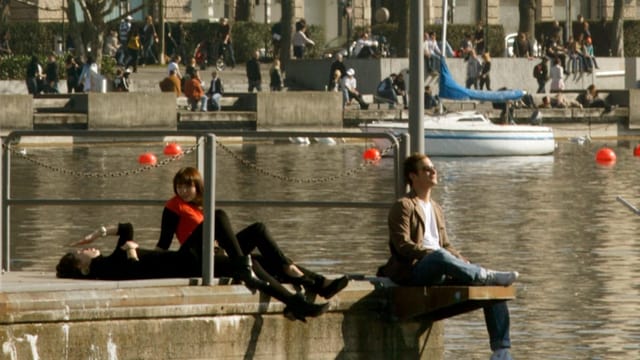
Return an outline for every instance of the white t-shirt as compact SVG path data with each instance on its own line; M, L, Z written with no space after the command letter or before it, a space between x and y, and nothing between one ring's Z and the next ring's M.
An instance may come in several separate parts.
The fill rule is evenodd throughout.
M419 199L419 203L425 215L425 231L423 239L423 247L428 249L435 250L440 249L439 237L434 213L433 208L431 202L425 202Z

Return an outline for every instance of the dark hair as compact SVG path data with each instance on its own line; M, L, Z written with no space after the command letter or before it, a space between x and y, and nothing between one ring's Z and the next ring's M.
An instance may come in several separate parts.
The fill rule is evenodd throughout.
M424 159L429 157L422 153L414 153L405 160L403 164L403 172L405 184L412 185L410 177L410 173L418 173L418 164Z
M196 189L196 196L192 203L198 206L202 206L203 202L204 182L201 174L197 168L191 167L185 167L177 171L174 177L173 182L173 189L175 194L178 195L177 190L178 185L184 184L189 185L194 185Z
M81 272L78 266L79 262L75 254L70 252L64 255L59 261L56 267L56 277L61 278L83 278L85 277Z

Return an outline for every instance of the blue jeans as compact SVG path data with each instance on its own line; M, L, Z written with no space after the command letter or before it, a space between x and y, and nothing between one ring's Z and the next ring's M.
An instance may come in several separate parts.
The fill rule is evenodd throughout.
M411 281L413 285L421 286L442 285L471 285L481 282L481 275L484 269L477 265L468 263L456 257L446 250L440 249L424 257L417 263L413 269L412 277ZM510 318L506 301L502 301L487 306L483 308L484 312L485 321L490 338L490 346L492 350L511 347L509 330L510 326Z

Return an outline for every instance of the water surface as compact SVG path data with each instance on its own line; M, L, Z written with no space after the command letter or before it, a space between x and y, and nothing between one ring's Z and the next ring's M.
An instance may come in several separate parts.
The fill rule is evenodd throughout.
M640 205L640 190L636 185L640 159L633 157L633 144L610 144L619 156L615 167L601 167L594 162L595 153L602 143L581 145L562 142L553 156L516 158L434 158L441 182L434 195L445 208L450 236L457 247L471 260L491 268L519 270L518 299L511 302L513 353L517 359L640 359L640 245L636 236L640 226L640 218L616 201L617 194ZM231 146L233 152L270 173L257 172L219 150L216 196L225 200L274 199L364 201L393 201L393 164L389 157L350 176L339 176L360 166L364 144L295 146L290 144ZM386 209L335 209L263 207L249 208L231 206L227 209L237 230L256 220L265 222L287 253L298 262L320 272L372 274L388 258ZM117 173L137 168L137 156L144 151L162 152L162 144L138 144L134 145L27 148L28 154L46 163L50 169L16 157L12 162L12 197L71 198L128 198L167 199L172 195L171 180L177 168L195 163L192 155L152 171L118 177L93 177L71 176L50 170L60 168L81 172ZM73 206L16 206L11 211L11 253L13 270L52 271L67 242L77 239L101 224L129 221L136 225L136 237L143 246L156 245L162 206ZM488 341L481 310L446 320L446 359L488 359ZM307 183L307 179L335 177L334 181ZM110 251L111 243L99 243L105 251Z

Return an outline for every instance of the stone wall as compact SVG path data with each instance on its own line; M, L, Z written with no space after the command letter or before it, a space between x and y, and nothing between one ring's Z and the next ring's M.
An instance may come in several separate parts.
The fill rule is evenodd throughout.
M70 281L52 278L48 286L54 287L57 282L65 282L66 291L61 289L45 291L0 293L0 339L4 354L14 359L219 359L442 359L444 350L443 322L397 322L385 316L389 294L365 281L353 282L331 301L330 311L320 317L308 319L306 323L286 319L282 314L284 304L259 293L253 294L242 286L190 286L166 283L174 280L99 282L95 288L74 289Z

